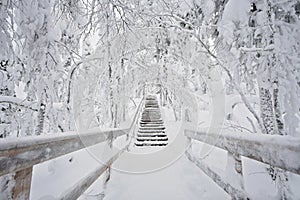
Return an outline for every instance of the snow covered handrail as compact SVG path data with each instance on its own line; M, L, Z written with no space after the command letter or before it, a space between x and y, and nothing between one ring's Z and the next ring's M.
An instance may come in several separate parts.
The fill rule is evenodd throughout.
M42 162L53 159L60 156L103 142L107 141L111 141L115 138L131 133L137 119L140 108L141 109L142 101L135 114L130 127L123 129L112 129L103 131L99 129L90 130L86 132L69 132L40 136L32 136L20 138L0 140L0 176L10 174L13 176L14 182L12 189L9 193L7 198L17 200L29 199L30 193L32 173L33 166ZM69 199L75 197L79 197L102 173L108 169L111 165L128 147L127 145L115 155L104 165L100 166L86 177L82 179L77 183L65 194L59 199Z
M121 150L113 156L104 164L98 167L93 171L79 181L73 186L66 191L59 199L62 200L77 199L94 183L104 172L110 168L114 161L118 159L121 154L127 149L127 146Z
M245 192L244 190L238 189L234 187L229 183L227 181L223 180L221 176L210 168L209 166L198 160L196 160L198 159L189 152L187 150L185 154L186 155L188 159L192 162L198 167L205 173L220 187L232 197L232 199L245 199L249 200L249 198Z
M79 198L81 194L93 184L105 171L109 169L115 160L117 160L122 153L127 150L131 142L129 142L126 146L108 160L105 164L100 166L90 173L85 177L78 182L73 186L67 190L65 194L63 194L60 198L60 200L64 200L75 199ZM143 99L140 103L134 116L131 124L129 128L126 132L129 134L134 130L134 127L137 122L139 114L141 111L144 100L144 97Z
M300 139L288 136L255 134L233 134L223 133L219 135L215 134L211 134L189 130L185 130L185 135L189 138L203 142L223 149L233 154L244 156L249 158L289 171L293 173L300 174Z
M128 133L130 129L113 129L115 130L103 131L91 131L83 133L72 132L68 133L59 134L55 134L47 136L36 136L20 138L16 140L11 141L7 140L0 141L0 176L10 173L18 171L31 167L36 164L73 152L89 146L91 146L105 141L109 139L118 137L124 135Z
M6 140L0 141L0 176L15 172L14 177L14 185L12 191L11 197L6 197L18 200L29 199L31 183L33 165L73 152L105 141L110 140L129 133L130 129L116 129L104 131L99 130L95 130L82 133L74 132L59 134L54 134L46 136L37 136L18 138L15 140ZM100 173L107 168L105 166L101 168Z

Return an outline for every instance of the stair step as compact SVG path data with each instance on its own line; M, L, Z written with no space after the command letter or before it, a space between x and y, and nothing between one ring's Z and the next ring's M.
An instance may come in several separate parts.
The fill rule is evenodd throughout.
M146 119L151 119L162 120L162 117L161 116L151 115L142 115L141 118L141 120Z
M155 109L151 110L147 110L142 112L142 115L161 115L160 111L154 110Z
M159 114L161 113L157 110L153 109L151 110L147 110L142 113L144 114Z
M136 146L165 146L169 143L135 143Z
M140 127L145 127L146 126L147 127L147 125L150 125L153 127L159 127L164 126L163 122L140 122ZM148 126L149 127L151 126Z
M162 121L162 118L160 117L143 117L140 119L144 121L151 120L158 120Z
M163 130L138 130L139 133L165 133L165 131Z
M156 122L163 123L163 120L161 119L152 120L146 119L141 119L140 123L145 123L152 122Z
M161 116L161 114L151 113L142 113L142 116Z
M141 117L137 136L135 144L137 146L166 146L168 143L168 138L166 132L165 134L165 129L163 120L161 114L161 110L160 110L156 96L147 96L145 102L144 110L143 111Z
M155 127L139 127L139 130L165 130L165 127L161 126L156 126L158 127L153 126Z
M148 124L148 125L141 126L140 124L139 129L140 130L147 130L152 129L161 130L165 130L165 129L166 128L162 125L164 124L159 125L155 124L155 125ZM165 128L164 129L163 129L162 129L160 128Z
M161 117L162 116L152 116L146 115L148 116L142 116L141 120L142 119L151 119L162 120Z
M142 123L141 121L140 126L141 127L146 127L144 126L148 127L146 126L151 127L149 126L147 125L152 125L152 127L159 127L164 125L163 122L146 122Z
M161 117L161 115L159 114L148 113L144 113L143 112L142 117Z
M140 126L138 130L163 130L163 131L166 129L162 126L149 126L143 127L145 126Z
M142 138L137 138L137 141L141 142L148 141L168 141L168 138L144 138L146 139Z
M137 134L137 137L167 137L167 135L165 134Z
M163 123L140 123L140 127L150 127L148 128L153 127L164 127Z
M156 127L163 126L163 123L162 122L158 123L152 123L154 122L150 123L152 122L149 122L145 123L140 123L140 127Z
M157 132L164 132L165 130L165 128L160 128L163 126L160 125L156 127L158 127L159 128L153 127L139 127L138 132L150 132L148 133Z
M141 121L146 122L154 122L161 121L162 123L162 119L160 118L142 118Z
M146 120L141 119L141 122L147 123L148 122L163 122L162 119L155 120L151 120L145 119Z

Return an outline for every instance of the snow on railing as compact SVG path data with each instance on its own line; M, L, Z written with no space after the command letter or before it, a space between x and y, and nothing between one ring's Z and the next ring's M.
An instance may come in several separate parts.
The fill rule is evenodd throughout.
M293 173L300 174L300 139L288 136L257 134L231 134L227 133L217 134L200 132L192 130L185 130L185 134L188 138L206 143L207 144L212 145L225 150L228 152L228 156L234 158L232 162L240 162L240 167L235 164L229 164L229 167L235 168L230 171L235 173L236 178L241 184L241 186L236 187L224 180L215 172L188 152L186 153L187 157L199 167L234 199L249 199L243 189L243 182L241 173L238 169L242 167L242 162L239 156L243 156L267 164L289 171Z

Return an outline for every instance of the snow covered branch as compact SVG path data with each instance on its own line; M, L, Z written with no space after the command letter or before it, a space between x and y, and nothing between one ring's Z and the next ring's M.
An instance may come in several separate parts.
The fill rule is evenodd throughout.
M34 106L35 102L29 102L25 100L20 99L16 97L6 96L0 96L0 103L4 103L11 104L18 106L35 111L37 112L38 110L36 106Z
M239 49L243 52L268 52L268 51L270 52L274 50L274 46L270 46L272 45L269 46L264 48L254 48L256 47L250 48L242 47Z

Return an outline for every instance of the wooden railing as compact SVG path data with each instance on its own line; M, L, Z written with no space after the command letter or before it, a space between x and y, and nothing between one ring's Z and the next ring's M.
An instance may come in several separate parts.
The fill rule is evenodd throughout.
M136 126L143 101L141 101L133 118L133 120L129 128L125 129L114 129L107 131L89 131L81 133L76 132L72 132L48 135L49 136L32 136L16 139L18 140L6 140L0 141L0 177L9 174L13 174L14 178L14 185L12 191L11 197L7 197L7 199L25 200L29 199L33 166L48 160L77 151L84 148L117 138L124 135L129 135ZM128 148L129 144L114 155L104 164L100 166L76 183L62 195L59 199L76 199L109 168L116 159Z
M32 171L32 167L35 165L54 158L71 153L90 146L98 144L112 138L116 138L129 133L129 129L117 129L103 132L89 132L80 134L76 132L58 134L45 137L37 136L21 138L16 141L9 142L5 141L0 141L0 175L3 175L11 173L15 173L14 177L15 179L15 185L12 192L12 199L29 199ZM107 163L106 165L99 167L103 170L112 163Z
M267 164L271 165L296 174L300 174L300 139L287 136L272 135L242 134L212 134L190 130L185 130L185 135L191 140L196 140L207 144L212 145L227 151L229 159L228 161L233 160L234 164L227 165L235 169L228 169L232 172L235 172L236 180L240 185L233 184L218 174L207 165L199 160L188 151L186 153L187 157L199 167L203 171L216 183L232 197L232 199L249 199L249 195L244 191L242 174L242 161L241 156L243 156Z

